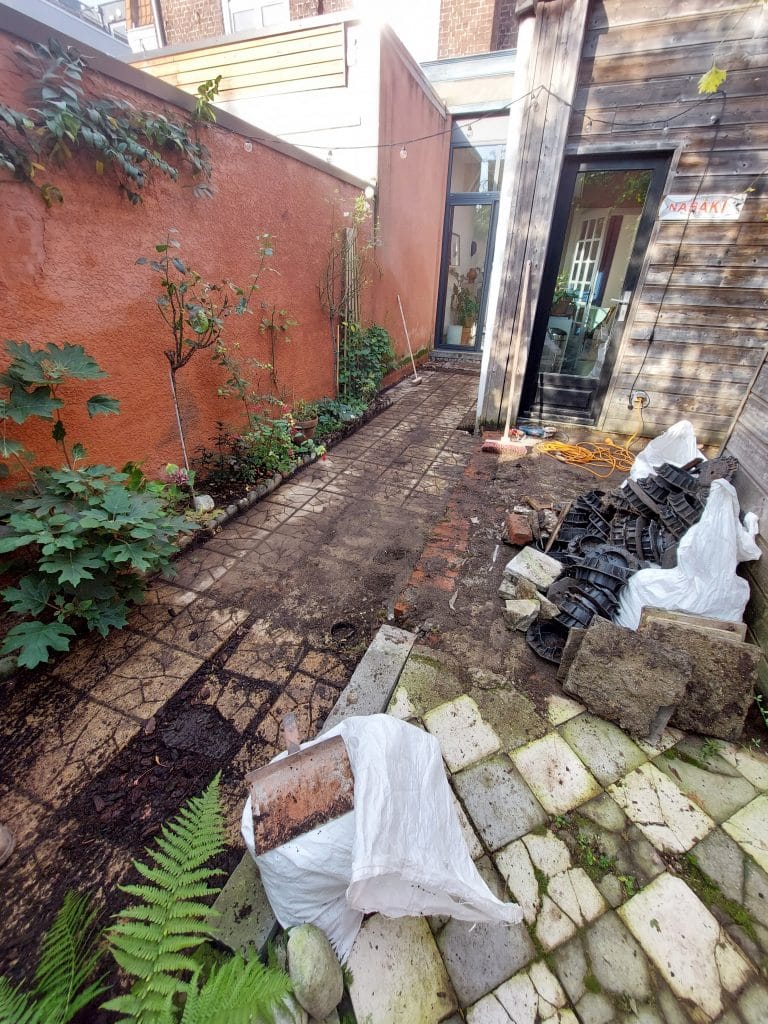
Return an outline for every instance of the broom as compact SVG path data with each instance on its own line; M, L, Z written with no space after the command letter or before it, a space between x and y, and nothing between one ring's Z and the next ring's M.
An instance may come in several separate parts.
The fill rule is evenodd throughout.
M531 268L531 261L527 260L525 265L520 306L515 338L514 353L504 431L501 438L489 438L484 440L480 451L498 453L507 450L513 450L519 452L526 452L525 446L516 444L514 439L510 437L510 430L513 402L519 357L522 340L523 325L526 315ZM522 432L515 430L514 433L517 438L522 437Z
M411 381L413 385L418 385L422 383L422 378L418 375L414 358L408 330L404 314L402 303L398 293L397 298L399 307L411 361L413 369L413 377Z

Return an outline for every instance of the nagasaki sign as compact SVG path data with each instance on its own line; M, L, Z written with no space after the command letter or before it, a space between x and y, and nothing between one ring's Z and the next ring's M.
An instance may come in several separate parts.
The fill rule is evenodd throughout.
M741 194L683 195L667 195L662 199L659 216L661 220L723 221L738 220L747 198L746 192Z

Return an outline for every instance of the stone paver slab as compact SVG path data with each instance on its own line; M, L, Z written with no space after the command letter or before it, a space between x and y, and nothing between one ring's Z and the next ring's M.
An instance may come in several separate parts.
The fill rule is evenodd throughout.
M599 794L601 790L597 782L563 739L555 732L512 752L511 756L517 769L545 810L551 814L565 813Z
M657 849L677 853L685 852L714 828L714 822L682 793L673 782L652 764L646 763L609 788L609 792L630 818Z
M673 780L679 789L717 822L722 822L744 806L757 795L757 790L726 762L717 757L694 764L690 755L673 747L654 761L655 765ZM727 771L717 770L722 765Z
M764 791L768 790L768 756L760 751L747 749L730 743L723 742L719 746L718 755L738 770L740 774L759 790Z
M489 760L470 767L453 776L453 783L471 821L490 850L497 850L546 821L546 814L509 759L503 755L498 755Z
M426 920L419 918L389 918L376 914L364 921L347 961L352 977L349 990L357 1020L369 1024L414 1024L419 1021L440 1021L458 1007L449 979Z
M583 705L572 699L558 694L552 694L547 697L547 717L552 726L559 726L580 714L585 710Z
M647 756L621 729L609 722L589 714L585 714L571 719L559 728L559 732L589 769L601 785L606 786L636 768L647 760Z
M494 730L499 737L504 750L510 751L544 735L547 731L547 723L537 712L532 701L500 676L485 672L470 672L473 682L472 695L476 702L484 719Z
M305 642L302 636L292 629L272 626L269 620L258 620L253 624L225 663L228 670L262 680L275 683L284 683L294 670L304 653Z
M755 861L764 871L768 871L768 795L763 794L748 804L723 824L723 828Z
M424 715L424 723L428 731L437 739L447 766L451 772L456 772L481 759L498 751L501 745L499 738L492 728L485 722L475 701L465 694L455 700L437 707Z
M487 994L535 957L535 949L524 925L488 924L477 924L451 919L440 932L437 939L438 945L461 1006L468 1006Z
M735 995L752 979L753 971L746 959L724 932L713 915L681 879L664 873L621 908L618 913L679 999L688 1000L700 1010L706 1020L714 1020L722 1011L728 994Z
M213 904L210 925L217 939L233 950L245 956L259 955L278 924L263 887L258 868L248 853L242 858Z

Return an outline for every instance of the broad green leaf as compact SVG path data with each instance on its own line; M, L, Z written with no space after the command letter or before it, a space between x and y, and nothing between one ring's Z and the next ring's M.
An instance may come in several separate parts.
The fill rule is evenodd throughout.
M82 444L78 443L72 447L72 456L73 460L78 461L85 459L87 455L87 450Z
M91 570L103 567L104 563L103 557L92 550L82 549L74 552L63 552L58 555L45 557L40 560L38 567L40 571L52 574L57 576L59 583L70 583L76 586L82 579L93 579L93 574Z
M718 68L714 63L710 70L700 77L698 84L698 92L701 94L711 94L716 93L719 88L725 81L727 77L727 70Z
M110 487L105 494L101 504L104 510L114 515L125 515L131 512L135 506L135 498L123 487Z
M4 458L8 458L25 453L25 448L20 442L7 438L2 437L0 440L0 456Z
M19 385L11 388L6 410L7 416L15 422L21 424L32 416L36 416L47 419L51 419L55 410L63 406L63 401L52 397L50 387L46 385L35 387L30 391Z
M2 596L9 605L12 611L37 616L41 614L46 607L54 589L51 582L36 574L30 574L21 578L17 587L9 587L2 591Z
M97 394L88 399L87 404L88 413L91 418L98 414L120 413L120 403L118 400L102 394Z
M4 640L0 653L4 655L19 651L17 659L19 665L30 669L49 660L49 650L64 651L69 650L70 640L75 634L74 628L59 622L48 623L33 621L18 624L9 631Z

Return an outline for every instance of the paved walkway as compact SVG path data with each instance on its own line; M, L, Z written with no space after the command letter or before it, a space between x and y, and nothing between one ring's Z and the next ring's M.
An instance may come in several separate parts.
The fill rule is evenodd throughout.
M317 731L409 575L429 531L442 513L450 486L461 473L474 441L455 429L473 403L477 379L461 373L423 372L423 385L399 384L390 408L257 505L230 523L213 539L180 556L173 580L153 586L146 604L132 616L128 629L82 643L49 674L25 673L0 685L0 816L18 836L17 853L0 871L2 922L0 971L30 960L41 931L69 887L99 889L114 908L115 886L163 820L221 769L231 834L235 843L245 772L269 760L279 750L279 725L286 711L296 711L303 740Z

